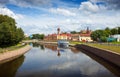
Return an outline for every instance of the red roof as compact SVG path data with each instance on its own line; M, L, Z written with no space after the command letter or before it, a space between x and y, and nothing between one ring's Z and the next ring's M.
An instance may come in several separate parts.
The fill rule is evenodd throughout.
M80 36L90 37L91 34L90 33L88 34L80 34Z
M53 36L57 36L57 34L50 34Z

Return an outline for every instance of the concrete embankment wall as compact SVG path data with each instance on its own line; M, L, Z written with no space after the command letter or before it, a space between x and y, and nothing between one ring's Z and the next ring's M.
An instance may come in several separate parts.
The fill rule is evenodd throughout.
M86 52L90 52L108 61L118 66L119 68L120 66L120 54L116 53L114 53L111 51L101 49L89 46L81 44L79 45L74 46L76 47L76 48L85 50Z
M19 57L24 54L31 49L31 46L27 45L27 46L21 48L13 51L3 52L5 53L0 53L0 64L7 62Z

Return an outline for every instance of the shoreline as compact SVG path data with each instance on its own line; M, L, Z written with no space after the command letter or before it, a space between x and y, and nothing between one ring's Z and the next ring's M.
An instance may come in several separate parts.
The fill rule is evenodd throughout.
M110 51L103 49L95 47L88 46L88 45L79 44L77 45L73 46L80 50L81 50L81 49L85 51L83 52L88 52L93 54L111 63L119 67L120 67L120 61L119 63L120 55L120 54L116 53L114 53L111 51Z
M21 56L27 52L31 49L31 46L27 45L26 46L12 51L5 52L0 54L0 64L2 64L15 59Z

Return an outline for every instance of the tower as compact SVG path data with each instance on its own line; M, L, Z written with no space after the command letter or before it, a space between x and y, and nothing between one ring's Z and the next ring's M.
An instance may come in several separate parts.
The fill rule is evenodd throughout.
M87 29L86 33L89 33L90 31L88 26Z
M60 28L57 28L57 34L60 34Z

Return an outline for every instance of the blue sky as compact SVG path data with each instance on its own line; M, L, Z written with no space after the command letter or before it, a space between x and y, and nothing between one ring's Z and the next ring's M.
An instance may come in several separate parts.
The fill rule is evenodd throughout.
M26 34L30 35L31 34L38 33L42 33L47 34L56 33L56 29L59 27L60 27L62 32L69 32L74 30L79 31L87 28L88 26L91 30L102 29L108 27L112 28L120 26L120 1L118 0L0 0L0 14L8 15L12 17L16 20L17 24L17 26L22 28Z

